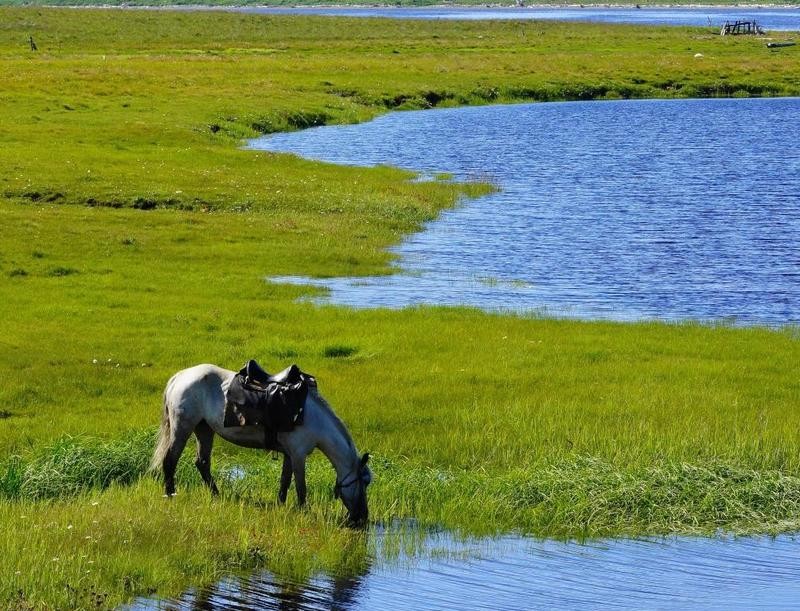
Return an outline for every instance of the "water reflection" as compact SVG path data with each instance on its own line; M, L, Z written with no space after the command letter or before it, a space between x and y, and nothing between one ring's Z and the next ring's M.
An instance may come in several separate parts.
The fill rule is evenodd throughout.
M363 576L335 577L315 580L302 584L277 579L274 575L266 572L260 572L244 578L227 578L210 587L189 592L176 601L158 601L146 602L142 601L131 609L161 609L179 611L250 611L254 609L263 609L279 611L304 611L328 609L357 609Z
M800 542L793 536L742 538L677 538L634 540L612 540L581 544L572 542L540 541L517 537L458 541L443 532L426 538L421 549L367 566L360 573L344 577L319 576L301 584L279 580L273 574L261 571L242 578L226 578L209 588L193 590L174 601L141 599L128 608L134 610L156 609L213 611L254 609L307 610L330 609L354 610L465 609L666 609L796 609L800 598Z

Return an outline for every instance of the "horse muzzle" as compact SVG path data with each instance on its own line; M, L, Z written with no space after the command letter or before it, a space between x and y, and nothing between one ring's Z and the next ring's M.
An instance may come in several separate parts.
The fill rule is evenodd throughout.
M348 512L348 516L347 523L349 527L356 528L364 528L368 521L368 511L366 508L361 511L353 512Z

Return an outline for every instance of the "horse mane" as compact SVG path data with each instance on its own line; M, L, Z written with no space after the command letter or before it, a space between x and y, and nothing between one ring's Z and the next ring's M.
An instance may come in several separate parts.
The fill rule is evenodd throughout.
M335 425L347 442L355 455L357 452L353 439L344 424L324 397L320 394L315 380L308 385L309 393L312 394L314 399L321 408L328 413Z

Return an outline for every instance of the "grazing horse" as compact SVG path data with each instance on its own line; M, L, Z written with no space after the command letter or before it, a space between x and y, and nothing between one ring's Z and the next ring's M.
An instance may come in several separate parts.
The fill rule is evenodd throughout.
M209 469L214 433L235 444L245 447L279 451L284 454L278 499L281 503L285 502L293 474L294 475L298 504L302 506L306 499L305 465L307 456L317 447L329 459L337 474L334 495L340 498L348 511L349 523L362 526L368 518L367 496L366 490L371 480L371 473L367 464L369 454L359 455L347 429L318 391L315 382L310 383L305 403L303 423L289 432L277 432L277 447L267 447L264 428L259 426L224 427L225 399L224 392L236 372L209 364L202 364L178 372L168 381L164 394L163 416L159 437L150 468L154 471L163 467L166 497L175 495L175 473L179 458L193 432L197 441L196 466L203 480L213 494L219 493Z

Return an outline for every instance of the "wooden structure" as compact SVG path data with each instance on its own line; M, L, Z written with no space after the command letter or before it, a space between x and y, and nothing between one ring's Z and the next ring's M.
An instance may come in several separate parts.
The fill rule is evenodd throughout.
M732 22L726 21L722 27L720 33L722 35L764 35L765 33L763 29L754 21L738 21Z

